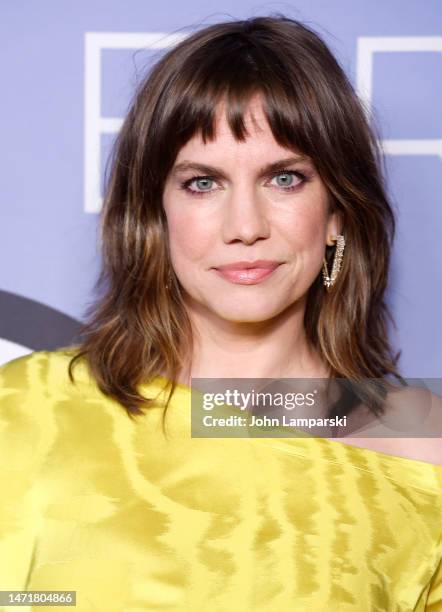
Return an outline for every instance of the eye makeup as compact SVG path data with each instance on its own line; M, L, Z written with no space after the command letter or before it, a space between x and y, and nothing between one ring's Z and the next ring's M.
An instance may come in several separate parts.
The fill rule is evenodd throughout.
M306 174L296 170L284 168L273 172L271 172L266 179L271 180L276 177L285 175L288 176L297 177L301 181L294 185L282 186L274 186L278 190L284 192L292 193L300 189L304 184L310 180L309 176ZM204 190L199 190L191 189L190 186L194 181L203 180L214 182L218 180L218 177L211 175L195 175L180 183L180 189L181 189L192 196L200 197L206 194L211 194L217 191L212 189Z

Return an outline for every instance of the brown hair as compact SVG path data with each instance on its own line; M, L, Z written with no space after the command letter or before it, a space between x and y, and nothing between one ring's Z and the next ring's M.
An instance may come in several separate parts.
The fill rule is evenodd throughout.
M395 369L400 353L394 356L388 340L387 321L394 322L384 299L396 221L384 189L378 143L367 121L363 108L338 62L318 35L300 22L279 14L211 25L191 35L162 56L138 88L114 147L101 219L102 267L96 287L105 291L88 309L78 352L69 364L69 376L73 382L71 369L74 361L84 355L101 391L121 403L130 415L143 414L142 405L150 406L150 400L139 393L137 386L162 374L172 383L166 407L176 386L177 375L186 358L192 355L191 327L169 259L167 223L161 200L165 181L181 147L199 131L204 142L214 139L214 115L220 102L226 102L228 124L236 140L243 141L247 135L243 119L247 103L256 92L262 96L264 112L276 142L310 156L330 194L333 207L341 213L346 244L342 269L332 292L326 292L319 274L308 293L304 324L308 339L330 367L331 376L354 380L392 376L402 379ZM334 247L325 247L330 270ZM165 287L171 271L173 280L170 290ZM374 412L380 406L373 401Z

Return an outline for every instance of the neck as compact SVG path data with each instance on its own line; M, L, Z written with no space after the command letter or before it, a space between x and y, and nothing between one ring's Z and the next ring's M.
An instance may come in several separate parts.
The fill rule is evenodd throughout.
M308 344L303 323L305 308L305 301L297 301L286 310L270 320L255 322L235 322L224 319L195 305L188 309L193 331L194 345L192 360L180 374L179 382L190 385L190 378L325 378L329 376L329 369L317 352Z

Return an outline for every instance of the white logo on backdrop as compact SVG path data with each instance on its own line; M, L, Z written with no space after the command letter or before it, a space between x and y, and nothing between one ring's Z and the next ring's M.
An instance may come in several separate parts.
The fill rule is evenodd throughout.
M101 112L101 93L102 51L107 50L148 49L164 49L174 46L186 38L189 34L91 32L85 32L85 65L84 110L85 114L84 131L84 210L88 213L98 213L103 205L100 190L101 158L101 149L100 140L102 134L115 134L120 130L123 120L119 117L102 117Z
M121 127L124 118L118 117L105 117L101 115L101 90L102 50L153 49L165 49L173 46L186 38L187 34L95 32L85 32L85 67L84 110L85 114L84 131L84 210L88 213L99 213L102 206L102 199L100 189L101 165L101 136L105 134L117 134ZM404 52L442 52L442 37L359 37L357 47L356 90L369 113L371 109L373 80L373 57L375 53ZM384 153L396 155L439 155L442 159L442 140L438 139L413 140L399 139L390 139L379 142Z
M29 347L0 338L0 366L7 362L25 355L30 353L33 351Z
M442 37L359 37L357 47L357 91L368 112L370 112L372 98L373 76L373 59L375 53L422 52L442 52ZM411 140L400 139L386 139L379 142L384 153L394 155L434 155L442 157L442 139Z

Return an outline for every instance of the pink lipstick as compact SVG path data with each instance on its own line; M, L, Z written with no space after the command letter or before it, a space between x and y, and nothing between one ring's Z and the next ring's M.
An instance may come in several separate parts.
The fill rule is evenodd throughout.
M260 283L271 275L279 266L281 262L266 260L258 260L254 261L240 261L216 267L214 269L220 276L227 280L236 284L243 284L248 285Z

